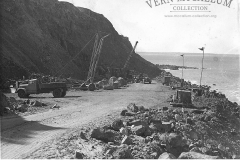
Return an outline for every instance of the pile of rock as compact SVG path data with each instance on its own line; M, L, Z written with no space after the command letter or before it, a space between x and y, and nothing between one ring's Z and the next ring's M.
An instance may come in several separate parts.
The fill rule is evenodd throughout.
M94 138L110 144L108 149L105 154L105 158L125 158L129 159L131 158L172 159L178 158L185 159L191 158L192 159L199 158L203 159L230 158L236 157L239 150L240 139L236 124L228 127L227 124L230 125L229 121L225 123L226 119L219 117L214 110L198 110L200 109L184 111L183 109L170 109L167 107L156 109L146 109L142 106L138 106L132 103L127 106L127 108L121 112L122 118L114 121L110 126L106 126L102 128L93 129L90 134L91 138Z
M37 101L30 101L29 99L24 101L18 101L13 97L8 97L4 95L4 94L0 92L0 97L1 97L0 101L1 105L0 107L1 109L0 113L1 115L8 114L13 114L17 112L21 112L23 113L28 111L32 109L30 108L37 107L42 107L47 105L45 104L40 102L36 100Z

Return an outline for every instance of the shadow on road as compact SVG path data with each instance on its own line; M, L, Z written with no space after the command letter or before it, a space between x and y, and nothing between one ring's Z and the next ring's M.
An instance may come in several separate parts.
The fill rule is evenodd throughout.
M7 118L1 117L1 143L5 143L3 142L10 143L18 144L22 145L27 143L27 139L33 138L37 132L39 135L39 132L43 134L47 134L48 131L55 130L64 129L64 128L48 126L48 125L41 124L40 122L36 121L27 121L21 117L17 115L15 118Z
M67 96L59 98L49 97L38 97L30 96L27 98L21 98L24 99L34 99L32 98L37 99L45 99L47 98L50 99L48 98L53 99L58 99L71 98L78 98L83 96Z

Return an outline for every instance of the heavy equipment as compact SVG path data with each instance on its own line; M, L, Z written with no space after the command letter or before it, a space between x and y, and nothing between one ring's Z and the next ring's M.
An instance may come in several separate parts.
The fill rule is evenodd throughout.
M90 64L88 74L87 79L81 86L82 88L86 88L87 86L88 90L93 91L97 88L95 88L94 80L95 74L99 59L103 43L104 38L108 37L111 34L108 34L104 36L99 40L99 36L100 35L96 34L95 42L94 44L93 51Z
M64 97L65 96L67 91L67 87L66 83L62 82L58 82L42 83L42 80L40 79L33 79L26 81L29 83L22 83L19 81L16 82L16 92L20 98L25 98L32 94L48 93L52 92L53 96L56 98Z

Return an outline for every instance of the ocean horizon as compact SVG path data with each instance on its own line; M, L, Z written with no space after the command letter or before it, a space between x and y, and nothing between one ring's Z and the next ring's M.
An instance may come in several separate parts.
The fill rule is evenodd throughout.
M236 102L240 105L240 63L239 54L223 54L208 53L204 54L203 67L204 68L202 78L201 85L207 85L211 86L211 90L216 90L226 95L227 98L231 101ZM138 54L147 60L155 64L165 64L181 66L183 65L183 57L179 55L184 54L184 66L191 67L196 67L200 69L183 69L183 77L186 81L190 81L191 83L200 84L200 78L202 65L202 61L203 53L194 53L172 52L139 52ZM182 78L182 70L169 70L173 75Z

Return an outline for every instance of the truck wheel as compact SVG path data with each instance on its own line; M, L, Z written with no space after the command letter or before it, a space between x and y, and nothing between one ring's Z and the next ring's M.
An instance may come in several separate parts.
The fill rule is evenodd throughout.
M64 90L63 91L61 97L64 97L65 96L67 92Z
M92 83L90 83L88 87L89 92L90 91L94 91L96 88L94 84Z
M20 90L16 93L18 93L18 97L23 98L27 97L26 96L26 94L24 90Z
M62 93L61 89L56 89L53 91L53 95L56 99L57 98L61 97Z

